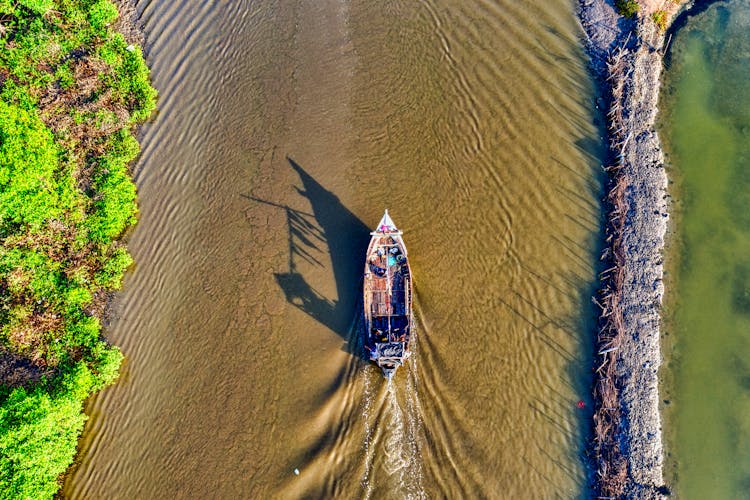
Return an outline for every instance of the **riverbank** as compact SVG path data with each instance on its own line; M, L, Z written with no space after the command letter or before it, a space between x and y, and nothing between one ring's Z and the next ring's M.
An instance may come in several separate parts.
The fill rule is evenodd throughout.
M596 470L595 487L600 497L660 498L669 493L663 478L663 453L658 372L661 361L660 338L660 313L663 296L663 252L668 219L668 183L660 141L655 129L665 40L664 32L679 8L679 3L646 1L637 2L611 2L603 0L581 0L579 15L587 37L587 46L607 111L608 144L610 149L606 236L607 245L603 258L607 263L600 294L596 299L602 309L597 343L593 458ZM619 14L627 6L638 5L639 11L628 19Z
M140 151L133 134L136 127L150 116L155 106L156 91L149 84L149 72L137 42L137 31L110 1L22 1L0 4L0 262L0 496L4 498L52 498L60 487L59 477L73 461L78 437L85 421L83 401L117 379L122 353L103 338L101 325L113 290L120 288L124 272L133 262L120 238L137 221L136 191L128 167ZM114 26L126 27L124 36Z

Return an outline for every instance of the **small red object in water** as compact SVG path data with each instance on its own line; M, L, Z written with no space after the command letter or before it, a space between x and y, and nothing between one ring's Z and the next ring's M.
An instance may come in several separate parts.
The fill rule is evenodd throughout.
M581 409L585 408L586 406L585 402L583 400L579 400L577 404L577 407Z

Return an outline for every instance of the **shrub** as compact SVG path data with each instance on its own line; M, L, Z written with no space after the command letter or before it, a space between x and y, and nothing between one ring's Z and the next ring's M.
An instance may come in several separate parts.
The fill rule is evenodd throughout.
M105 78L106 83L113 88L118 95L131 111L132 122L140 122L146 120L151 114L155 108L156 90L150 85L148 68L144 60L140 47L129 46L121 34L116 34L99 49L99 56L114 69L114 78Z
M54 6L54 0L18 0L18 4L23 6L38 14L44 14L51 10Z
M77 438L87 417L82 412L82 401L91 393L97 382L89 369L80 362L61 376L57 382L49 387L42 385L32 389L16 388L0 404L0 463L0 490L4 498L43 499L53 498L59 486L57 479L72 462L76 451Z
M69 88L75 85L75 79L73 73L71 69L70 61L66 61L66 62L60 65L55 72L55 77L58 81L60 87L64 90Z
M6 297L21 296L34 300L49 300L58 294L60 278L60 263L55 261L45 254L34 250L14 248L13 249L3 250L0 259L0 277L6 284L4 292Z
M0 14L7 14L11 15L14 14L15 10L15 2L14 2L10 0L0 0Z
M7 79L3 82L3 86L0 95L1 100L5 102L26 110L31 110L35 109L36 103L36 98L30 94L29 90L26 86L18 85L13 79Z
M96 285L106 290L115 290L120 288L122 282L122 278L125 271L133 262L133 260L129 253L123 248L116 248L112 254L107 257L101 270L96 274L95 279Z
M660 31L663 32L666 30L667 24L667 14L664 10L655 11L652 15L652 19Z
M124 357L117 347L109 347L102 348L96 353L96 357L93 361L93 367L97 374L97 378L94 386L94 390L99 390L111 384L117 379L120 366Z
M58 153L51 133L35 113L0 101L0 229L12 223L19 224L27 224L37 230L45 220L58 215L55 176L58 160Z
M122 157L113 156L103 159L102 166L104 172L95 178L96 201L94 203L94 211L87 219L84 224L89 229L89 237L92 241L102 244L106 244L122 234L126 227L136 222L137 207L135 202L136 196L136 188L129 176L127 166Z
M98 31L102 31L117 18L118 14L116 6L107 0L100 0L95 3L89 8L88 19L93 28Z
M77 310L82 308L92 301L92 293L87 289L80 286L73 286L68 289L65 295L65 300L68 309ZM97 332L98 330L98 323L97 325Z
M123 162L128 163L135 159L140 150L140 146L128 129L121 129L111 135L107 144L107 150L110 156L117 156L121 158Z
M615 5L618 11L622 16L630 18L636 15L640 11L640 6L637 0L615 0Z
M96 349L99 339L101 326L99 321L94 317L90 317L80 313L78 318L71 319L66 325L65 330L65 336L62 340L68 345L75 345L88 347L90 349Z

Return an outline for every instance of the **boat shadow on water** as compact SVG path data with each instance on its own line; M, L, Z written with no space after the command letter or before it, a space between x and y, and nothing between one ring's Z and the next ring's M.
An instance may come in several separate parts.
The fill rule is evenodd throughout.
M361 332L361 269L369 238L369 228L343 204L335 194L324 187L301 166L291 158L287 157L288 164L298 175L303 187L294 186L298 194L307 200L311 211L299 210L284 204L245 195L248 199L273 206L285 211L288 239L288 269L284 272L276 272L274 276L288 303L302 311L343 338L345 342L341 349L364 359ZM319 291L314 284L307 279L300 268L309 266L324 267L325 263L320 260L327 248L330 258L330 264L336 290L335 299Z

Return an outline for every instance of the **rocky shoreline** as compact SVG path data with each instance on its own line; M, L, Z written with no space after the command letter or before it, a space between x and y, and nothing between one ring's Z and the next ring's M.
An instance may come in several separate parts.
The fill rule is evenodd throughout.
M586 44L600 88L601 98L607 102L607 123L610 159L606 206L607 215L605 261L600 294L595 299L601 308L596 361L593 458L595 471L594 486L599 498L628 498L641 499L662 498L670 493L663 479L663 453L658 372L661 361L660 338L660 312L663 295L663 251L668 220L667 189L668 183L660 141L655 128L665 41L664 28L679 9L679 4L668 3L670 11L662 11L667 23L657 26L654 7L643 1L637 19L627 19L619 15L611 0L579 0L579 16L586 35Z

